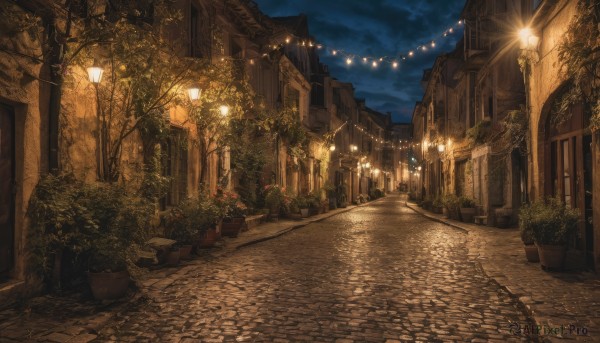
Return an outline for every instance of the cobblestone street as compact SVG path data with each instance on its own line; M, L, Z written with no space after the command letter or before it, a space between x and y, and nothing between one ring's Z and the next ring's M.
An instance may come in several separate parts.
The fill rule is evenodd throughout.
M519 339L509 333L510 321L526 323L526 318L513 299L468 259L465 232L426 219L405 207L398 197L390 197L305 227L273 240L248 247L207 264L198 265L163 291L150 296L151 300L139 303L117 317L100 332L98 341L150 341L215 342L254 341L277 342L295 341L322 342L442 341L503 342Z

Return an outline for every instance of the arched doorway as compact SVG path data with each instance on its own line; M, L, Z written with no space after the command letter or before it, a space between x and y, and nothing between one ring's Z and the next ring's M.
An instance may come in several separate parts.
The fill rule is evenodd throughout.
M579 225L578 232L569 243L573 263L577 265L593 267L594 237L592 218L592 191L593 187L592 138L590 131L585 129L589 126L590 114L584 108L583 103L570 106L566 120L559 124L552 123L556 116L555 105L548 110L545 120L544 136L544 145L540 155L544 162L543 187L545 196L557 196L572 208L579 209L581 219Z

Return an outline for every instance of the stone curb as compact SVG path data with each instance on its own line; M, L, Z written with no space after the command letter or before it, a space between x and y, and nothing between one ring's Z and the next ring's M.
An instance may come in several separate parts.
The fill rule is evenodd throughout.
M491 280L493 280L499 287L505 291L519 304L522 311L532 320L533 320L535 325L539 325L540 322L532 309L532 305L535 304L525 302L520 296L509 287L503 284L495 277L487 273L481 262L475 259L474 261L482 272ZM452 227L460 230L468 234L471 234L472 230L456 223L431 215L411 204L405 201L405 206L410 209L426 218ZM534 337L527 337L535 342L545 342L548 340L542 340L542 338L538 336ZM467 249L469 249L468 244L467 245Z
M375 203L385 198L385 197L362 204L354 205L351 207L343 209L327 215L322 216L318 218L310 219L308 221L287 227L273 234L262 237L246 242L242 243L238 245L233 248L234 251L252 245L279 237L297 229L301 228L314 223L320 222L324 220L340 214L348 212L360 207Z

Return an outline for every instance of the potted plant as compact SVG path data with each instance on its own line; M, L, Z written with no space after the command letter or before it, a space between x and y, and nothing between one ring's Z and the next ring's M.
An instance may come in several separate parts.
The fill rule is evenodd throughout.
M447 194L442 198L442 202L444 207L444 213L448 218L453 219L458 219L460 215L460 209L459 200L457 196L453 194Z
M199 228L199 237L197 246L200 248L210 248L214 246L216 242L220 237L220 232L224 210L217 205L213 197L203 196L198 199L196 210L193 217Z
M189 219L189 206L193 206L185 201L179 206L177 206L170 209L164 221L165 223L165 236L176 241L176 245L179 249L179 258L184 259L191 259L191 253L199 232L197 224Z
M433 201L432 205L433 211L434 213L441 214L443 213L443 208L444 208L442 200L442 197L438 195Z
M284 190L279 185L275 184L265 186L265 204L269 210L269 216L271 220L277 221L279 217L280 209L283 199L284 194Z
M525 254L527 261L532 262L539 262L539 256L538 249L534 242L533 229L532 225L533 219L532 217L533 213L531 206L526 205L521 208L519 216L519 226L521 239L524 245Z
M473 219L475 215L476 211L475 206L475 202L474 200L470 198L465 196L461 196L460 198L459 196L460 215L463 222L469 223L473 223Z
M130 278L128 266L132 265L136 258L138 247L146 240L151 218L154 211L154 204L147 200L128 193L123 187L112 185L100 185L90 188L89 194L80 200L80 205L87 208L91 217L98 223L98 227L83 227L87 239L93 243L87 251L83 252L82 257L87 261L89 269L88 279L92 293L96 299L117 299L126 293Z
M309 211L309 215L312 216L318 214L320 210L321 206L320 199L318 194L314 192L312 192L305 196L308 205Z
M424 208L426 210L431 211L431 210L433 206L433 201L430 197L426 197L422 202L422 208Z
M246 206L239 200L239 196L235 193L230 191L226 191L219 189L215 198L217 205L224 210L224 215L221 227L221 234L230 237L237 237L245 224Z
M323 187L323 188L326 193L326 198L328 202L328 210L333 210L337 208L337 197L335 185L334 187L333 184L328 181L327 181Z
M576 230L579 218L579 214L576 209L568 208L564 202L557 198L546 198L548 199L536 201L529 206L524 206L521 211L524 219L529 221L526 226L531 227L534 241L538 248L540 262L543 268L557 270L563 268L566 254L566 247L568 240Z
M302 217L305 218L309 216L309 205L307 200L305 196L299 195L296 198L296 202L297 204Z

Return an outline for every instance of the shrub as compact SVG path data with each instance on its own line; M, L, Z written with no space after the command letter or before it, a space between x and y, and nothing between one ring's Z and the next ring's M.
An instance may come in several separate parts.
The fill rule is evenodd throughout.
M532 240L539 244L562 245L567 243L570 236L575 232L579 218L578 210L569 208L559 198L547 198L522 207L520 211L519 220L522 240L526 243Z
M476 204L474 200L470 198L465 196L461 196L460 198L459 196L459 204L460 208L473 208L477 205Z

